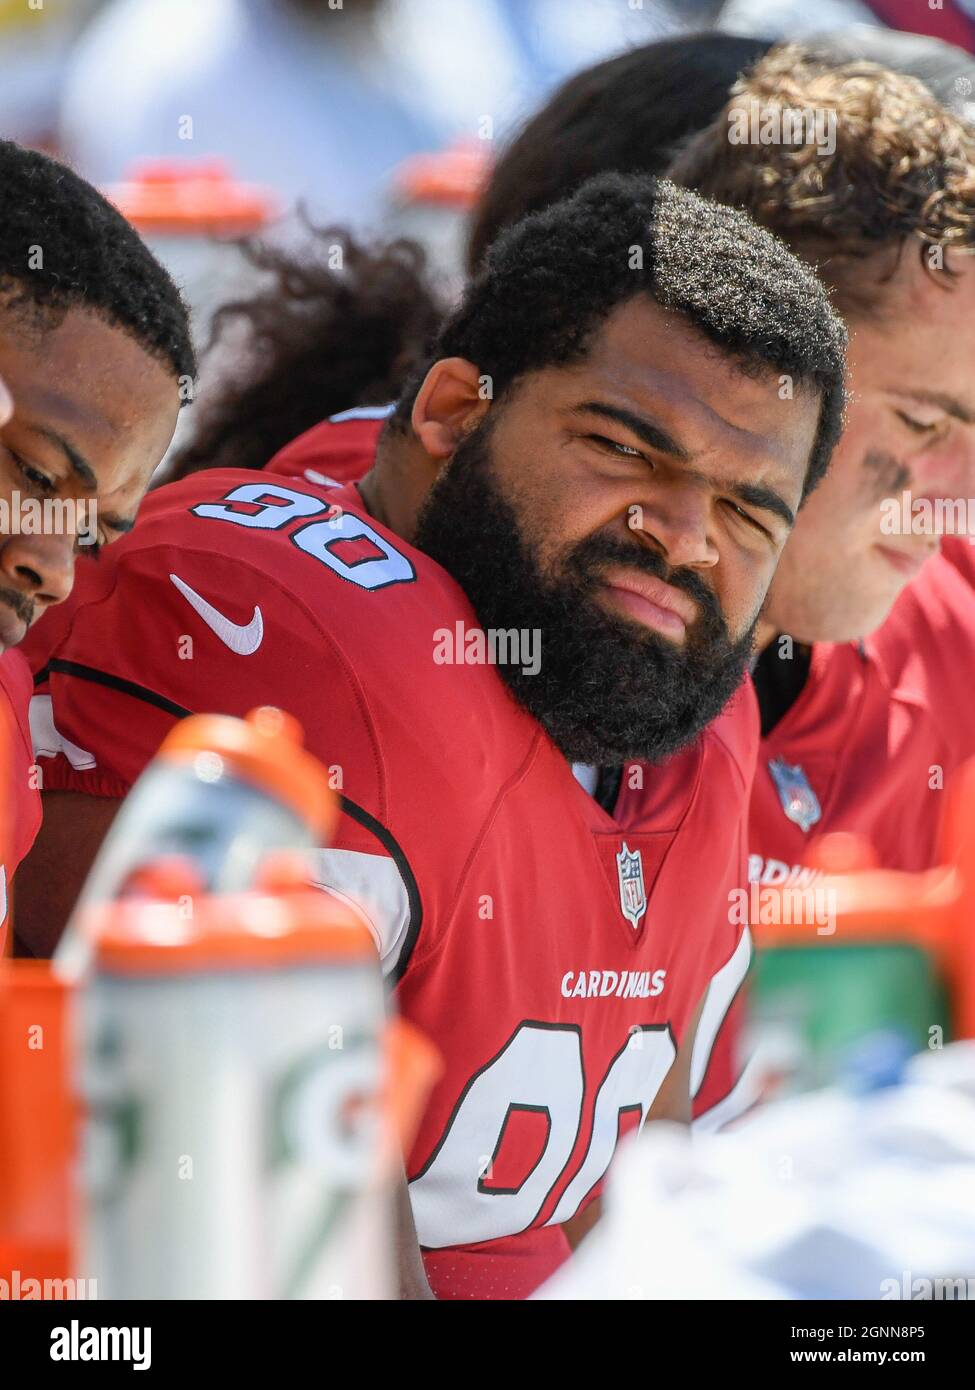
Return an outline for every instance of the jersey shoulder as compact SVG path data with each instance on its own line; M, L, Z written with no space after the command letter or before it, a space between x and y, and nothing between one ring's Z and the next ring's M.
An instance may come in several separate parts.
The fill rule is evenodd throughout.
M956 536L942 537L942 556L957 569L967 583L975 592L975 537L971 538Z
M956 693L965 703L970 697L970 677L962 653L971 649L975 639L975 589L968 583L962 570L943 554L931 559L917 579L904 590L884 624L866 641L867 651L876 659L892 693L942 710L950 717L953 712L951 697Z
M131 595L129 621L143 616L150 600L154 618L163 610L200 618L204 627L242 655L256 653L266 643L234 634L259 607L264 634L274 625L301 632L314 628L367 667L378 665L387 679L406 662L414 665L413 679L428 680L437 644L432 635L437 626L476 621L463 591L439 565L370 518L354 485L338 488L248 470L211 470L161 488L145 499L137 527L94 562L79 563L75 593L46 617L41 631L33 631L24 647L34 671L77 626L84 611L90 624L121 614L124 597Z
M261 472L216 470L161 490L148 500L136 531L113 549L121 568L134 564L136 554L153 555L160 574L171 560L172 603L187 595L185 571L219 593L220 599L239 600L238 580L245 574L264 588L265 625L279 619L288 627L299 611L363 670L374 671L388 683L396 672L409 672L412 690L420 697L432 686L438 700L449 700L451 688L466 698L465 682L437 679L444 649L443 634L477 627L475 614L462 590L444 569L370 516L354 483L339 488Z
M378 407L359 407L344 411L310 428L276 453L267 465L267 470L280 476L299 478L317 484L332 485L358 481L372 466L380 433L393 409L392 404Z
M292 714L304 728L306 746L327 768L344 810L334 845L322 853L321 881L359 902L371 894L378 939L389 971L405 970L422 921L428 949L448 919L458 881L504 787L531 767L542 730L510 697L494 667L437 661L437 642L476 621L464 595L444 570L367 517L355 488L330 489L265 473L216 469L162 488L147 499L134 532L80 566L76 588L51 627L37 634L29 654L39 678L38 711L44 730L44 786L116 798L125 795L179 717L206 711L242 716L259 704L277 705Z
M473 612L459 587L438 565L368 518L355 487L333 489L243 470L213 470L162 488L147 499L135 529L94 562L81 562L75 591L34 637L29 654L47 708L48 748L56 763L45 785L121 797L146 765L176 718L210 710L240 716L261 703L281 706L300 720L310 750L335 773L336 785L367 821L389 831L417 864L462 863L501 786L527 761L541 730L511 698L494 667L438 660L445 638L476 624ZM446 806L452 807L448 834L442 827Z

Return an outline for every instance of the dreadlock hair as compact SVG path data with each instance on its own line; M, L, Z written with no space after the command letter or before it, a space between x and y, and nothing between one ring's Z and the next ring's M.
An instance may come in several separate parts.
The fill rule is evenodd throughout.
M347 230L313 227L314 247L299 260L294 253L254 241L239 243L251 265L271 276L271 284L253 297L224 304L213 316L209 349L243 329L244 347L234 353L235 371L212 393L202 392L195 410L193 440L175 456L167 481L211 467L262 468L283 445L331 414L352 406L382 404L396 397L404 382L430 347L443 314L425 280L423 249L406 239L373 247L357 242Z

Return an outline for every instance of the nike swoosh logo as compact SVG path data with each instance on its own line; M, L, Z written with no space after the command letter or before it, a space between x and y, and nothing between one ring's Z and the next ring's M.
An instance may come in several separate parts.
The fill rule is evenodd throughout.
M257 651L263 640L264 632L263 617L259 607L255 607L251 620L246 624L236 624L214 607L175 574L171 573L168 578L186 599L202 619L224 644L238 655L247 656Z

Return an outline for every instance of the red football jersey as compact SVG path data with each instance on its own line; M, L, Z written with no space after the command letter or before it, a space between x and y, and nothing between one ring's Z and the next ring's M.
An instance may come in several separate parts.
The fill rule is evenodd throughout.
M447 1061L408 1161L412 1200L432 1286L440 1296L521 1296L531 1291L568 1252L561 1226L597 1189L622 1130L641 1122L671 1063L695 1007L712 978L711 1017L721 1017L720 986L742 971L741 929L729 921L728 893L742 882L748 784L755 753L755 713L746 693L692 747L660 768L627 767L613 817L585 792L543 730L516 703L491 665L437 664L437 636L478 627L464 595L444 571L367 517L355 488L331 489L269 475L220 470L196 475L148 497L137 528L94 564L80 564L74 593L31 638L31 655L52 703L48 723L55 756L44 760L45 785L122 796L175 720L188 711L244 713L258 703L278 703L302 721L310 749L341 774L344 812L335 844L319 853L319 881L361 904L404 1014L432 1036Z
M975 644L975 567L967 541L944 542L945 555L931 559L917 580L903 592L883 626L862 643L815 644L808 679L797 700L761 744L751 804L749 879L760 884L809 887L820 873L808 867L809 849L824 832L853 831L870 839L881 867L916 872L933 866L945 785L959 764L975 754L975 722L971 715L971 667ZM745 1009L739 998L718 1035L699 1103L708 1127L732 1118L751 1096L747 1085L738 1098L730 1094L742 1075L741 1043Z
M975 537L942 537L942 553L959 571L970 585L975 586Z
M750 835L750 878L765 883L801 881L809 847L823 832L853 830L871 839L881 866L915 872L933 865L944 784L963 759L975 755L975 722L971 715L971 658L975 650L975 596L956 566L937 556L902 594L884 625L862 643L818 644L813 648L809 677L798 699L761 744L753 795Z
M316 424L278 451L266 466L266 471L321 485L343 484L358 481L372 465L377 440L385 422L394 409L393 403L381 406L354 407Z
M4 842L0 867L0 954L3 953L7 929L9 884L18 865L31 848L41 822L41 803L35 775L29 719L32 679L27 662L19 649L12 649L0 655L0 697L4 702L8 742L6 762L6 801L2 817Z

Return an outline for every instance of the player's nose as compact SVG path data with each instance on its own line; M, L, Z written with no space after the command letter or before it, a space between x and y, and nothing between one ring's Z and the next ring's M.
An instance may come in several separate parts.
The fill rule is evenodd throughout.
M717 553L709 538L707 495L699 488L674 483L658 490L630 508L630 527L637 535L642 534L649 544L655 543L672 568L710 566L717 562Z
M42 535L16 535L9 537L0 554L0 567L5 581L44 607L60 602L69 596L73 586L75 557L73 536Z
M12 417L13 411L13 399L2 377L0 377L0 428Z

